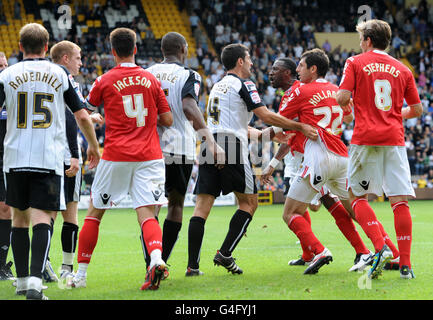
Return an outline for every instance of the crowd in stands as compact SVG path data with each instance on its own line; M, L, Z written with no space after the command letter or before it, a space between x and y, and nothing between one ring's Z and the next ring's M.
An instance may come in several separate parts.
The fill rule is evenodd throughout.
M191 30L197 45L197 56L193 55L185 64L191 68L203 72L204 82L199 105L205 115L207 96L215 82L222 78L225 72L219 60L220 49L227 44L237 42L249 46L253 64L253 79L257 84L260 95L267 106L274 111L278 110L279 103L283 92L271 87L268 76L273 62L280 57L289 57L298 62L304 51L319 46L327 52L330 60L330 69L325 79L339 85L346 58L361 52L343 50L339 47L333 48L329 42L316 44L313 32L354 32L358 17L358 6L365 5L367 1L305 0L286 1L282 0L240 0L235 2L227 0L178 0L179 9L187 11L190 17ZM433 187L433 138L431 134L433 109L433 7L424 0L417 4L405 9L402 0L394 1L392 9L387 6L384 0L367 2L371 9L372 18L379 18L389 22L393 31L393 37L389 53L397 58L406 57L415 69L419 91L425 111L421 118L405 121L406 133L406 146L415 187ZM81 85L85 97L96 77L115 65L109 42L109 33L89 32L78 36L73 27L67 39L80 45L82 49L82 63L81 73L76 79ZM138 47L137 64L147 67L161 60L161 56L150 56L146 54L149 43L153 44L159 40L154 38L146 19L141 18L128 22L127 26L137 31ZM91 8L84 4L75 8L77 14L82 13L88 18L103 18L102 12L112 6L118 9L125 8L127 2L108 1L105 7L97 5ZM266 164L272 158L277 146L274 142L251 147L260 149L260 157L254 165L259 167ZM284 190L282 171L276 171L275 183L269 186L259 185L259 189ZM353 132L353 123L344 127L342 139L348 146ZM102 148L104 141L104 127L97 127L98 138ZM266 124L254 117L252 121L257 128L265 128ZM10 65L18 61L18 53L14 53L9 59ZM142 30L147 34L145 40L140 37ZM46 5L57 5L47 0ZM208 46L209 38L214 48ZM52 43L62 39L53 38Z

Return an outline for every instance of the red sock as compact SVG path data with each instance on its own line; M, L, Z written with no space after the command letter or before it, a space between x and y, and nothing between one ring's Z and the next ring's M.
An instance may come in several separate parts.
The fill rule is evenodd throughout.
M393 243L385 230L382 224L379 221L379 226L383 237L384 237L385 244L389 247L393 254L393 258L395 258L399 257L400 254L398 249L397 248Z
M310 225L311 227L311 220L308 209L307 208L305 212L304 212L303 216L307 221Z
M400 254L400 266L407 265L411 269L410 255L411 251L412 233L412 221L408 203L407 201L401 201L391 205L394 213L394 222L397 239L397 243L399 248Z
M79 234L78 248L78 252L77 259L78 263L85 263L89 264L91 259L92 254L97 243L99 231L100 220L96 218L87 216L84 220L84 223Z
M372 242L375 249L376 253L381 250L385 243L381 232L379 226L378 221L374 212L366 199L361 198L353 201L352 203L352 207L355 213L356 219L360 226L361 226L365 233Z
M148 218L142 222L141 227L143 234L143 240L150 255L153 250L158 249L162 251L162 231L160 226L158 222L155 218Z
M289 228L293 231L300 241L304 252L310 251L314 254L318 254L324 250L323 246L313 233L310 225L304 217L300 215L294 215L290 220L288 224ZM306 261L310 261L312 258L305 260Z
M343 234L350 243L355 250L357 254L362 253L362 254L369 253L368 249L365 245L358 232L354 224L352 219L340 201L338 201L331 206L328 211L333 216L338 227Z

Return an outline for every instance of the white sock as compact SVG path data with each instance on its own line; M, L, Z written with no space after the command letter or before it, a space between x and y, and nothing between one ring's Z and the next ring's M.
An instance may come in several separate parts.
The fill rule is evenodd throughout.
M63 252L63 264L68 265L73 265L74 260L74 256L75 256L74 252L70 253L71 252Z
M42 288L42 279L37 277L31 276L28 279L27 283L27 287L30 291L30 289L34 289L40 292L41 292Z
M28 278L30 277L18 277L17 280L17 290L27 290L28 288Z
M162 259L162 254L161 250L157 249L154 249L150 254L151 260L150 264L150 268L152 268L155 264L160 263L161 263Z
M79 263L78 265L77 276L82 277L86 277L87 273L87 269L89 264L85 263Z

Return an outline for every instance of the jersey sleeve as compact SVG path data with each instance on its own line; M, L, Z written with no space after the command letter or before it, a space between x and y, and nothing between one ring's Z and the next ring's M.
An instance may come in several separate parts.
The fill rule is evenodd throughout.
M63 92L64 99L66 103L72 112L76 112L84 108L84 105L75 90L69 78L67 78L68 84L68 85L67 89Z
M409 106L421 103L417 88L414 77L413 76L411 72L409 70L408 74L408 78L406 87L404 95L406 102Z
M339 89L343 90L347 90L351 92L355 89L355 70L354 59L350 56L346 61L343 71L343 73L342 78L340 82Z
M0 82L0 109L2 108L5 101L5 94L4 87L3 83Z
M181 95L181 99L183 99L188 96L191 96L198 104L200 91L202 81L201 76L196 72L190 69L190 73L182 89Z
M69 148L71 155L72 159L73 158L79 159L79 151L77 138L78 126L72 113L68 108L65 108L66 122L66 135Z
M279 114L289 119L294 119L298 117L299 105L300 105L298 99L300 93L299 89L295 89L297 90L292 91L288 97L287 97L285 102L281 107L279 111Z
M242 98L246 105L248 111L251 111L257 108L265 105L262 101L259 95L258 91L254 82L250 81L251 80L247 80L245 81L241 81L241 87L239 93L240 97Z
M102 103L102 84L101 77L98 77L93 84L87 97L86 102L86 108L92 111L95 111Z

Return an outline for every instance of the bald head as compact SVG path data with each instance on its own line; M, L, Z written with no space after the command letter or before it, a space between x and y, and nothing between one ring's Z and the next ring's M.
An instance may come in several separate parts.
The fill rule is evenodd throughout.
M171 56L178 56L183 54L184 49L185 45L187 48L187 42L183 35L179 33L175 32L170 32L166 34L162 37L161 44L161 49L164 56L164 57Z

